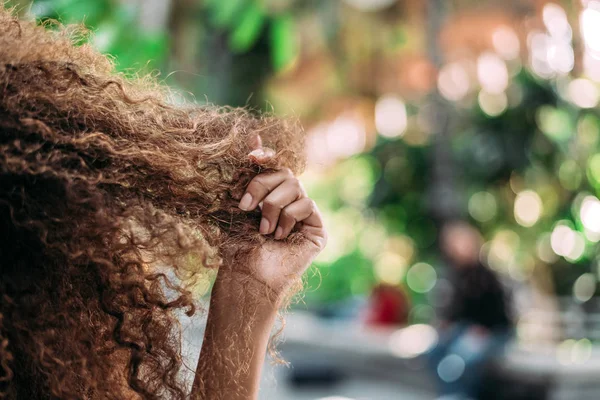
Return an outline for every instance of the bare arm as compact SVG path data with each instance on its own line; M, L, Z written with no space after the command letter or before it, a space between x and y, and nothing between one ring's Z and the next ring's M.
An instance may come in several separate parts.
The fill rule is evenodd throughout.
M262 367L270 334L277 312L279 301L289 286L306 270L314 257L325 247L326 237L320 214L313 201L308 198L299 182L289 171L283 170L272 173L259 175L251 181L239 207L245 210L254 210L262 202L262 219L259 232L266 235L273 234L273 238L257 249L243 270L250 271L250 274L237 272L241 268L229 267L220 270L212 293L206 331L192 391L192 399L210 399L253 400L257 398ZM283 240L295 229L301 231L305 239L303 243L291 245ZM249 155L258 163L271 155L260 148Z
M277 306L268 297L257 298L256 293L264 292L265 288L263 284L243 274L230 273L226 275L219 275L212 292L206 331L201 353L197 368L193 391L196 399L225 399L238 400L255 399L258 393L261 371L270 334L277 312Z

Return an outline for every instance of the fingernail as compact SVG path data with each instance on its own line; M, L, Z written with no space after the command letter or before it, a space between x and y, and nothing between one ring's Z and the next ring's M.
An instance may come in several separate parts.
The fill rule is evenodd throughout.
M239 208L243 210L248 211L252 202L252 197L250 193L246 193L242 198L239 204Z
M282 228L280 227L278 227L275 232L275 236L274 234L275 239L281 239L283 232Z
M269 230L269 222L266 218L262 218L259 229L259 232L262 234L267 234Z
M265 153L263 149L255 149L249 153L249 156L252 156L256 158L260 158L264 157Z

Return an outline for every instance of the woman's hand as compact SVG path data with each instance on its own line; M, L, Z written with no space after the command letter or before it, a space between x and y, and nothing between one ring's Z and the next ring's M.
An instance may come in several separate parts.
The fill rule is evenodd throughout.
M248 211L255 210L257 207L261 209L262 217L259 228L259 232L272 238L256 249L250 268L255 277L263 282L276 292L281 293L303 274L313 260L326 245L327 237L319 210L313 200L308 197L299 180L287 168L276 171L257 175L249 184L239 204L240 209ZM273 155L273 151L262 147L259 138L256 148L249 155L249 159L258 164L266 163ZM291 233L296 231L302 234L300 242L286 240Z
M277 313L277 301L282 298L286 290L308 267L313 259L325 246L327 237L319 211L314 203L306 194L300 183L289 170L283 169L258 175L249 184L239 206L242 210L250 211L260 207L262 215L259 231L270 238L250 255L247 265L221 269L213 286L206 330L191 396L192 399L255 400L258 396L259 382L267 344ZM249 155L250 159L259 165L267 161L273 156L273 151L262 147L259 136L255 148ZM277 295L275 299L255 295L266 285ZM302 234L297 240L285 240L294 230ZM241 269L247 271L242 275L235 273Z

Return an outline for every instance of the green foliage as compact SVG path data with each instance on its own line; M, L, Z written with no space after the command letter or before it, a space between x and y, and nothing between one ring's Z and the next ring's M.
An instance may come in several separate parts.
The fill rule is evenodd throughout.
M290 15L282 15L274 20L272 23L270 33L270 41L272 49L272 61L276 70L282 70L294 60L298 52L298 45L296 41L295 26L294 18Z
M145 32L139 27L136 10L130 5L112 0L35 0L31 9L33 14L41 21L55 19L66 24L83 24L93 32L92 40L95 47L104 53L109 54L115 59L117 68L121 71L149 72L161 67L166 60L168 44L167 32Z
M113 1L107 0L82 1L74 0L38 0L33 2L32 10L40 19L53 18L59 20L64 23L73 24L83 23L89 27L95 27L100 23L115 16L115 6Z
M233 0L227 1L207 0L204 5L207 11L209 21L214 27L227 33L229 46L233 52L242 53L251 51L260 40L262 35L266 35L270 46L271 62L276 71L284 69L297 57L299 50L297 42L297 33L295 19L290 12L283 12L271 13L261 0Z
M345 300L353 296L368 294L375 283L371 261L359 252L353 252L339 258L332 263L322 263L316 262L307 274L308 278L306 285L308 289L305 294L305 300L309 305L314 304L321 304L334 303Z
M258 39L266 21L267 17L261 7L257 3L252 3L240 19L239 23L233 30L229 39L229 44L231 49L236 52L247 52Z
M600 196L599 114L597 110L582 110L565 100L554 82L538 79L524 68L511 81L509 90L518 89L521 98L497 116L488 116L477 103L468 110L458 106L450 111L458 117L448 151L452 154L457 182L453 190L460 194L461 216L470 218L491 244L499 236L508 247L510 261L500 260L506 264L523 266L532 260L539 260L540 241L549 236L558 222L565 224L585 238L585 249L578 258L557 257L557 261L546 262L554 273L558 294L571 294L573 280L593 267L597 260L596 242L587 236L581 215L581 199L591 195ZM316 264L307 286L316 290L307 292L308 302L336 302L353 295L366 294L379 279L376 265L390 238L407 236L414 248L407 268L418 262L427 262L437 267L439 262L434 204L446 199L432 194L431 181L434 152L431 145L414 146L401 138L387 139L379 138L375 147L366 154L348 159L333 167L325 176L313 181L307 189L328 215L331 232L330 244ZM209 65L201 73L211 78L209 84L217 88L213 92L200 85L185 88L210 95L212 100L243 106L251 94L260 99L260 89L273 72L285 70L297 59L300 51L298 40L299 2L284 2L278 6L259 0L204 0L202 4L202 39L195 42L205 60L195 60ZM94 32L93 43L100 51L113 55L120 71L136 70L149 71L164 66L168 55L168 31L143 32L131 3L114 0L35 0L31 11L41 20L52 18L67 23L83 23ZM518 193L528 190L538 194L544 211L532 226L521 226L515 218L515 199ZM308 2L322 18L329 18L322 28L331 45L330 51L335 53L339 31L334 2ZM392 52L402 48L409 39L402 24L397 24L385 44ZM415 303L426 302L425 295L411 292ZM342 57L338 57L345 69L350 64ZM414 106L415 115L423 104Z

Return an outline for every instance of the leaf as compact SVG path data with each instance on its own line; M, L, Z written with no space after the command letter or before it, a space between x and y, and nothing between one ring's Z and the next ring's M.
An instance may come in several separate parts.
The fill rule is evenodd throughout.
M246 52L255 44L260 34L266 20L266 16L262 8L258 4L254 3L247 8L237 26L234 30L229 39L229 43L232 50L236 52Z
M271 50L273 65L276 71L280 71L289 65L296 57L299 50L296 35L295 23L293 18L290 14L286 14L279 17L274 20L271 26L270 34Z
M140 35L127 41L119 42L114 42L114 46L111 50L111 54L115 56L118 62L117 66L120 71L127 71L132 69L134 73L138 72L147 73L159 67L164 61L167 53L168 45L167 35L160 33L155 34L150 34Z
M111 6L106 0L85 1L71 0L59 0L54 3L54 8L63 22L68 23L84 23L88 26L94 26L100 22L106 14L106 10L110 10Z
M119 31L119 27L111 21L112 22L106 22L99 24L92 37L92 43L97 50L104 53L109 52L114 42L118 40Z
M213 22L216 26L221 28L228 27L233 27L236 22L236 17L247 4L248 0L229 0L225 1L214 2L211 7L210 5L212 17Z

